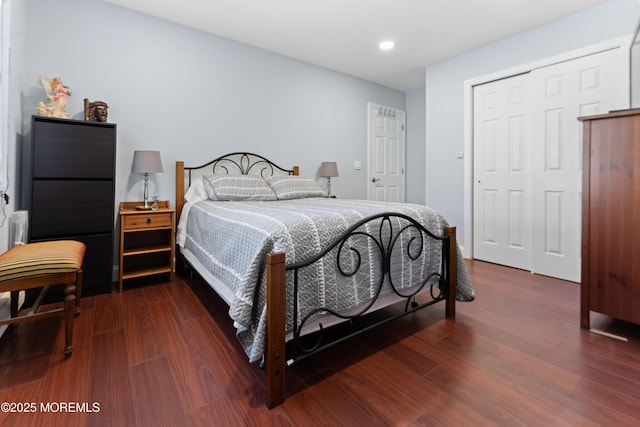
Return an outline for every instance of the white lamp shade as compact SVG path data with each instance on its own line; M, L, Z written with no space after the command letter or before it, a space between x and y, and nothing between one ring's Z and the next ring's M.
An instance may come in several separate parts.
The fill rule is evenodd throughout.
M319 172L319 176L324 177L335 177L339 176L338 173L337 164L334 160L330 162L322 162L320 168Z
M150 151L143 150L139 151L134 151L131 173L148 173L163 172L163 168L161 159L159 151Z

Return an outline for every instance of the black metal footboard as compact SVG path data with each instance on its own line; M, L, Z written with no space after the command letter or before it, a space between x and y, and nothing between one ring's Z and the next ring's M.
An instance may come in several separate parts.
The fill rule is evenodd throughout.
M293 354L287 354L287 363L290 364L322 349L329 347L375 327L446 299L449 293L448 258L450 240L448 235L436 235L411 217L398 213L384 213L366 218L353 225L328 247L312 258L286 267L288 276L292 276L293 288L293 301L292 314L294 327L292 345ZM302 310L300 304L302 288L309 285L301 281L304 270L321 262L326 266L333 264L337 273L335 278L337 288L353 287L363 282L372 296L359 305L342 309L325 303L311 309ZM350 320L352 324L357 325L357 320L370 311L383 295L385 286L388 294L394 293L394 301L405 301L404 312L362 327L353 327L354 331L329 342L325 340L323 321L318 321L319 332L302 340L303 330L315 318L329 314L339 319ZM416 302L416 295L423 293L428 289L429 300L420 304Z
M272 407L283 401L284 367L368 330L441 301L446 301L446 316L455 316L456 252L455 227L447 227L444 234L434 233L409 216L398 213L383 213L366 218L353 225L314 257L285 267L284 253L269 254L267 264L268 287L267 306L268 314L266 362L267 376L267 406ZM327 315L355 323L378 306L381 298L391 298L397 303L404 300L404 310L391 316L360 327L336 339L326 340L324 321ZM335 288L347 295L345 303L343 296L332 300L329 295L310 308L305 302L317 295L330 294ZM293 324L293 338L285 355L284 330L286 324ZM307 334L304 330L312 324L318 332ZM324 286L324 291L319 293L313 287ZM427 298L425 302L417 303L418 294L421 300ZM292 304L286 304L286 293Z

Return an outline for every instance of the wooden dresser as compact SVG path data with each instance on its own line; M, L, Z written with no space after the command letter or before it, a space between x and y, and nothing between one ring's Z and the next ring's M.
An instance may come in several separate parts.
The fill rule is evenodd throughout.
M581 304L581 327L590 328L590 310L640 325L640 110L627 110L606 114L579 118L583 123L583 178Z
M87 245L84 263L83 296L111 292L113 277L115 176L116 124L32 116L30 156L30 171L28 175L26 189L28 193L27 203L29 212L29 238L31 242L68 239L81 241Z

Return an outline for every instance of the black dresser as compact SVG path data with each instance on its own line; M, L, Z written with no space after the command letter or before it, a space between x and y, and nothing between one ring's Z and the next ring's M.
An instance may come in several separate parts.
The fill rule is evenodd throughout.
M112 291L113 261L116 132L116 124L32 116L30 156L30 171L27 184L29 220L29 242L69 239L84 242L87 247L84 262L83 297Z

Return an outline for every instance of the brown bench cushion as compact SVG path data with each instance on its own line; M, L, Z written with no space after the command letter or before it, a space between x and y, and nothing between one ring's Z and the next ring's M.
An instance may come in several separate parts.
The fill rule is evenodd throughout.
M0 255L0 281L29 277L48 274L70 272L81 270L86 245L80 242L68 240L57 241L39 242L14 247Z

